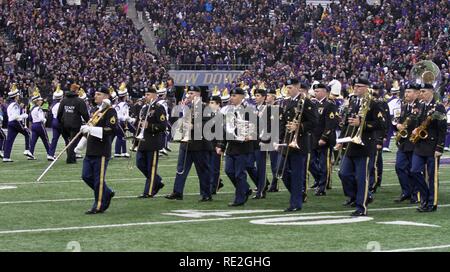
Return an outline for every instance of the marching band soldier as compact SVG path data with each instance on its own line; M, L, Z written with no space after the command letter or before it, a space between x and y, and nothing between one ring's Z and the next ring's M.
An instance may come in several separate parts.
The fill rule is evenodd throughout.
M3 123L6 118L5 116L6 112L4 109L3 99L4 98L0 97L0 158L3 159L4 155L4 147L6 139L6 136L4 132L3 131Z
M157 103L157 91L153 88L145 88L145 101L146 105L142 107L139 116L139 124L142 126L137 130L138 135L143 132L143 141L139 141L133 145L137 146L136 162L137 168L143 173L146 178L146 181L143 194L138 198L145 198L154 197L164 186L162 179L157 173L158 162L159 158L159 151L164 147L164 138L167 125L167 115L164 107Z
M393 120L395 115L395 112L400 110L401 105L401 101L398 95L400 91L400 88L398 80L394 80L394 81L390 90L391 97L388 98L386 102L387 102L389 108L391 120ZM387 135L383 145L383 151L386 152L391 152L390 147L389 149L391 139L393 135L395 127L394 124L390 123L388 128L387 129Z
M166 115L166 116L170 116L169 107L167 99L167 90L165 87L164 83L161 83L158 90L157 89L158 98L157 103L161 105L165 109ZM168 157L168 152L171 152L171 149L169 147L170 137L170 133L166 131L164 139L164 145L159 155L160 156L164 155Z
M414 182L411 173L413 150L414 152L414 145L409 138L411 135L414 128L418 126L418 112L420 107L420 103L418 98L420 93L420 86L413 83L406 85L403 104L401 110L401 114L398 120L398 124L396 126L397 133L396 142L398 149L396 156L395 170L398 177L402 193L399 198L395 200L396 203L400 203L406 200L410 200L411 204L418 203L418 198L419 196L417 187ZM404 134L403 137L399 134Z
M372 94L377 102L380 106L383 111L385 120L385 124L383 129L376 130L375 133L376 140L375 141L376 147L374 150L375 153L371 156L369 164L370 173L369 194L369 201L373 201L373 194L376 192L377 188L381 186L383 170L383 155L382 149L384 140L387 136L388 132L387 128L392 125L390 111L388 104L383 97L383 93L382 86L378 84L371 84ZM397 111L395 109L395 114Z
M272 181L270 184L270 189L269 187L268 192L277 192L279 191L278 184L277 171L279 160L279 152L276 150L272 150L268 152L269 154L270 161L271 165ZM267 113L268 119L270 115L270 119L275 118L271 113L277 110L278 110L279 113L279 106L276 102L277 98L276 90L274 89L269 89L267 92L266 104L267 106ZM270 139L271 143L275 139ZM268 129L272 128L268 125ZM268 122L270 123L269 119ZM268 132L271 133L271 131Z
M252 192L248 183L247 182L246 165L248 161L248 157L253 151L254 146L249 143L249 138L235 137L240 136L236 134L237 127L235 123L249 121L247 115L243 113L246 107L243 103L245 96L245 91L240 88L236 88L231 91L230 106L229 110L226 115L225 126L225 139L217 142L216 153L222 155L226 152L225 172L234 186L235 188L235 196L234 201L228 204L230 207L241 206L245 204Z
M203 132L203 125L210 119L210 115L204 117L203 113L206 106L202 101L201 94L201 89L197 87L191 86L188 91L187 102L191 105L189 115L182 118L187 118L187 124L185 133L187 137L187 142L182 141L178 159L177 172L173 192L165 197L168 199L182 200L185 183L192 165L194 163L200 182L200 193L202 198L198 201L203 202L212 201L210 186L210 164L208 163L210 160L210 153L213 147L211 142L206 140L202 132L201 139L196 139L196 135L195 131Z
M220 176L220 169L222 164L222 160L223 156L217 154L214 149L211 153L210 161L211 177L211 193L216 194L218 190L222 188L224 185L223 181ZM212 96L209 102L209 108L211 109L212 113L211 117L215 117L216 115L223 114L220 112L221 98L218 94ZM213 132L217 129L222 129L221 124L214 123ZM214 147L217 145L217 141L215 138L212 142Z
M331 173L331 165L332 149L336 143L336 135L335 131L338 125L338 117L337 108L335 104L328 100L330 88L324 84L320 83L313 86L319 114L319 122L317 127L313 129L314 137L313 148L310 169L310 171L315 180L313 188L316 188L315 196L321 196L326 195L326 187L327 189Z
M266 175L266 171L267 151L261 149L260 143L266 143L266 139L261 139L259 132L264 128L267 129L270 125L270 119L267 117L270 116L267 112L268 109L265 101L267 96L267 90L259 88L255 90L256 113L257 121L257 130L258 134L254 146L254 155L256 163L256 173L257 189L256 194L252 199L263 199L266 197L266 193L270 184L267 180ZM266 120L266 124L261 124Z
M445 106L447 113L447 135L446 137L444 151L450 151L450 103L449 94L445 94L448 96L442 100L445 102Z
M60 104L64 94L62 90L61 91L60 86L59 83L53 95L53 104L51 107L51 115L52 119L51 123L52 131L52 142L51 140L49 155L54 158L52 159L49 158L49 160L54 160L55 155L58 142L59 139L62 134L62 130L61 125L58 120L57 116ZM69 143L68 138L63 135L63 139L64 139L66 145Z
M286 81L285 85L290 97L286 102L280 120L280 135L283 136L287 134L294 136L287 138L292 140L300 149L288 147L291 141L283 143L288 145L282 153L283 160L281 165L286 166L282 171L282 177L285 187L290 191L290 205L284 212L291 212L300 211L302 208L304 193L304 185L306 181L307 161L308 153L310 153L311 135L312 131L318 124L318 114L314 103L300 92L301 86L299 80L294 78ZM282 141L288 137L284 137L280 140Z
M114 196L115 192L107 186L105 179L108 164L111 154L112 139L114 128L117 123L117 114L115 110L111 108L109 99L110 95L108 88L104 87L100 87L95 93L94 102L98 105L102 105L98 111L92 116L93 125L83 125L79 130L85 135L87 135L87 140L86 155L83 162L82 178L87 185L94 191L94 202L92 208L85 213L87 214L95 214L105 212L109 207L111 200Z
M31 100L34 105L30 111L32 125L31 128L32 136L30 146L30 151L33 155L33 158L27 158L30 160L35 160L34 152L35 148L38 138L42 138L41 139L47 152L47 160L52 161L55 159L50 154L50 145L47 133L45 126L46 120L45 115L41 107L43 100L38 91L36 91L31 99Z
M87 123L89 119L89 115L87 107L84 101L80 98L78 94L80 86L76 84L72 84L70 87L70 91L66 92L65 98L62 100L57 113L57 118L61 125L63 129L63 137L67 137L70 142L79 131L81 127L82 119ZM77 143L75 143L69 147L67 151L67 158L66 163L71 164L76 163L76 155L74 149Z
M418 137L417 141L415 145L412 160L411 174L420 192L420 206L418 209L419 212L432 212L437 210L438 202L438 174L440 159L442 155L444 146L447 127L446 118L446 112L444 107L441 103L437 103L434 99L433 85L427 83L423 83L420 88L422 95L423 101L419 114L419 123L421 124L412 131L412 137ZM424 174L429 178L426 180Z
M8 122L8 130L6 139L4 155L3 162L13 162L10 157L14 141L18 133L21 133L25 138L25 149L24 155L30 158L34 158L29 150L30 142L30 133L28 129L24 124L28 117L28 114L22 112L21 108L19 104L20 96L20 91L14 83L11 88L11 90L8 94L8 96L11 100L11 101L7 108Z
M307 189L309 185L309 181L310 173L309 171L311 162L312 146L313 142L316 142L313 138L314 136L311 130L310 132L306 132L308 140L308 144L304 146L307 146L308 152L306 159L306 163L305 167L306 171L304 173L305 175L303 187L303 194L302 194L304 204L307 200ZM302 82L300 82L300 92L304 98L306 98L312 102L315 98L311 99L309 92L310 88L309 84ZM317 114L317 108L315 103L312 103L315 110Z
M128 95L128 91L123 82L120 87L118 92L119 102L115 108L118 116L119 121L115 146L115 150L114 157L120 157L129 158L130 156L128 152L127 152L125 136L127 131L134 132L134 130L129 123L134 123L136 119L129 117Z
M356 205L356 210L350 215L355 216L367 216L367 203L369 195L369 156L373 151L375 138L374 134L375 130L383 129L385 123L383 111L378 104L373 101L368 94L369 81L364 78L358 78L354 80L354 94L357 98L352 100L351 111L347 121L346 119L347 126L351 126L355 129L350 130L352 139L348 144L344 155L342 159L339 175L344 189L344 193L349 199L345 205L351 206ZM356 136L361 137L363 145L354 142ZM342 149L342 142L336 145L337 150ZM343 128L344 132L349 130ZM344 134L342 138L348 136Z

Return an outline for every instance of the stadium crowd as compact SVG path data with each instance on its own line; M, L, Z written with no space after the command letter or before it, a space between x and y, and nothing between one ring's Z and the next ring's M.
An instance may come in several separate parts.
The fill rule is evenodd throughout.
M185 69L232 69L244 64L252 66L244 77L250 85L251 81L263 80L275 86L293 74L307 80L331 80L336 77L345 85L360 73L374 82L385 82L389 91L393 80L407 80L409 71L415 61L422 59L431 59L442 68L444 77L448 82L449 74L450 44L448 36L450 21L450 2L443 0L408 1L392 0L384 1L381 7L366 5L365 1L343 0L327 7L308 5L303 1L295 1L290 5L281 5L282 0L212 1L192 1L144 0L156 33L158 38L157 47L160 53L170 56L171 63Z
M81 6L61 6L61 1L2 1L0 8L0 27L4 33L0 39L0 94L4 96L12 82L16 82L20 90L25 90L25 97L36 84L44 95L55 89L56 82L77 82L88 92L101 85L117 87L122 81L126 82L131 95L137 97L141 88L168 78L167 70L174 67L184 69L247 69L241 79L251 86L260 80L267 82L265 86L277 87L289 77L297 76L303 81L339 79L345 91L352 79L360 74L375 82L383 82L389 91L394 80L407 81L409 70L415 61L422 59L431 59L442 69L443 81L442 93L450 91L449 83L450 61L448 30L450 23L450 2L443 0L410 1L384 0L381 7L366 5L365 1L343 0L326 7L307 5L305 1L295 1L290 5L282 4L282 0L212 1L200 1L136 0L136 9L149 12L157 39L156 46L161 56L155 56L144 45L140 32L125 15L127 5L117 0L115 12L109 12L104 5L94 10L88 9L87 1L83 1Z
M12 82L16 82L19 89L23 90L26 98L30 93L36 84L44 95L51 93L59 82L64 86L65 82L76 82L84 88L88 94L101 85L117 87L123 81L127 82L127 86L132 95L141 95L134 92L142 87L160 80L165 73L163 66L158 63L158 59L146 48L138 30L134 27L132 21L125 16L124 5L117 5L115 11L110 12L104 7L91 11L86 4L79 6L67 6L61 7L59 1L11 1L3 3L0 9L0 24L5 35L0 40L0 94L5 96ZM7 39L11 45L5 45Z

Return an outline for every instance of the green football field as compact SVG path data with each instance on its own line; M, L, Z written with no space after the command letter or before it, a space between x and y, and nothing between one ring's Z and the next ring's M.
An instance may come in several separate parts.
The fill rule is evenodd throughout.
M92 206L93 194L81 179L81 160L75 165L65 165L65 154L46 177L43 184L36 184L35 180L48 165L42 143L38 142L36 153L38 160L29 162L22 154L24 150L24 138L18 138L14 146L12 159L16 161L10 164L0 163L0 251L204 251L248 252L269 251L450 251L450 205L448 200L450 193L450 173L448 165L442 165L440 173L439 208L437 212L424 214L416 212L417 205L393 203L400 193L393 163L395 153L384 153L385 165L383 184L376 194L374 203L369 205L369 216L355 219L348 216L354 209L342 207L344 196L335 170L333 174L333 189L324 197L316 197L309 189L309 197L301 212L287 214L282 211L288 206L289 193L281 186L279 193L269 193L265 200L249 200L245 206L234 208L226 206L233 198L234 189L222 170L225 185L212 202L199 203L199 184L194 167L191 171L186 187L184 201L169 201L162 197L172 191L177 159L176 144L172 145L174 151L160 160L158 171L166 185L155 199L136 199L143 189L145 179L136 168L129 170L128 159L115 159L110 161L107 173L107 184L117 192L109 210L105 214L91 215L83 214ZM63 147L60 140L59 151Z

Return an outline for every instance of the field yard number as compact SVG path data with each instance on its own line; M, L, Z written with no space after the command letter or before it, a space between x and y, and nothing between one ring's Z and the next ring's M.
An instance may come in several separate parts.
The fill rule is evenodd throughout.
M170 215L183 217L190 218L216 217L230 217L234 215L251 214L258 213L262 213L279 212L279 210L238 210L234 211L224 210L175 210L170 213L163 213L163 215Z

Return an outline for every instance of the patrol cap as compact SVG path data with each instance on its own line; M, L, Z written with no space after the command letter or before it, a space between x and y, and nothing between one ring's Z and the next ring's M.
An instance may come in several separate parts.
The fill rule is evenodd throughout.
M353 85L360 84L366 85L369 86L370 84L370 83L368 79L364 77L359 77L355 79L354 78Z
M420 89L429 89L433 90L434 88L432 84L428 83L424 83L420 84Z
M323 83L319 83L314 85L313 86L313 90L320 89L326 89L327 93L328 92L330 91L329 86L328 86Z
M287 80L286 80L284 84L284 85L288 86L289 85L295 85L300 83L298 79L296 78L291 78Z
M263 96L267 96L267 90L263 89L256 89L254 93L255 95L258 94L262 95Z
M238 88L235 88L232 90L230 94L233 95L233 94L236 95L245 95L246 92L241 88L237 87Z

